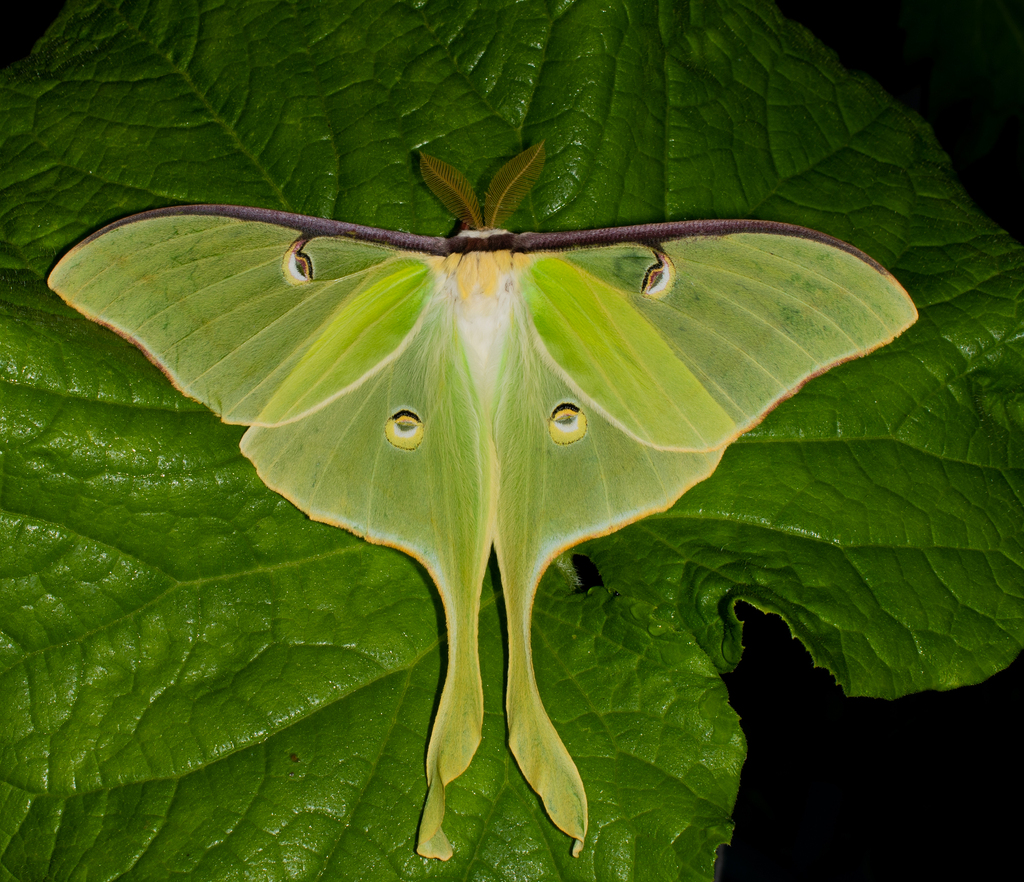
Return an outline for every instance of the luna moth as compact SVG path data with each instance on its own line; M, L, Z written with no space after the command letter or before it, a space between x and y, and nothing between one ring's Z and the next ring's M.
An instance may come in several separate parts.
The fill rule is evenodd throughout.
M466 769L481 739L483 700L477 649L477 625L484 572L493 546L502 578L508 632L507 713L509 747L552 821L571 838L578 856L588 829L584 783L541 703L531 656L531 610L539 578L554 558L576 544L671 506L685 491L714 472L726 446L812 377L888 342L916 321L914 304L893 276L858 249L821 233L781 223L747 220L701 220L552 233L512 233L500 228L541 173L543 142L507 163L493 179L482 212L467 178L438 159L421 156L424 179L466 228L449 238L417 235L257 208L202 204L159 209L115 221L72 248L53 270L48 283L69 305L138 345L183 393L209 406L227 423L248 425L240 446L264 482L313 518L407 552L426 566L443 600L449 642L448 667L426 754L427 795L418 832L417 852L446 860L453 850L442 828L446 785Z

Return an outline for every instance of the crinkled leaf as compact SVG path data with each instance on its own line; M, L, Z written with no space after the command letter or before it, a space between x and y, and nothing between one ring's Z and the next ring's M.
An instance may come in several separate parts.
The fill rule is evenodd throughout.
M31 55L0 78L0 549L0 871L4 878L291 878L710 879L715 845L727 838L745 745L719 676L741 657L737 598L778 613L850 693L890 696L975 682L1011 661L1021 648L1024 337L1019 306L1024 270L1021 248L970 205L925 125L761 0L521 2L316 4L72 2ZM88 232L131 212L188 201L250 204L432 234L449 232L450 217L423 184L412 157L422 149L485 181L511 156L545 139L547 169L510 229L566 229L700 217L758 217L804 224L851 241L893 270L921 308L921 320L893 345L815 380L727 452L717 473L668 512L586 546L613 592L573 593L555 573L542 580L535 615L534 655L541 692L588 788L591 833L578 861L523 781L504 743L500 606L486 585L481 641L486 715L482 747L469 770L451 786L446 825L457 855L443 866L414 855L426 739L443 672L444 618L428 577L412 560L307 519L261 484L237 447L241 432L179 395L132 346L72 313L44 285L56 257Z

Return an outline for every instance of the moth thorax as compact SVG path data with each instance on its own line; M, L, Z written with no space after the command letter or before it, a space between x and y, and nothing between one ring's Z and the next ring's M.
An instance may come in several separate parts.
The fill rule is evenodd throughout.
M448 255L439 266L443 287L452 304L460 337L470 370L481 394L487 398L494 374L495 353L499 352L507 335L515 299L519 297L518 266L524 258L506 251L484 252Z
M448 278L455 295L462 301L471 301L481 299L489 299L497 297L499 279L508 274L512 267L511 253L507 251L488 252L484 251L450 255L443 260L442 271Z

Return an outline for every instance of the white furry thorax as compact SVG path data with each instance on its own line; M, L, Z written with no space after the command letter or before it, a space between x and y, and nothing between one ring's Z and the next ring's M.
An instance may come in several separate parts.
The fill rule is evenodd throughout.
M479 392L488 398L504 342L518 304L523 300L519 280L523 270L532 260L532 256L504 251L476 251L436 258L434 269L438 276L440 294L451 306L470 369Z

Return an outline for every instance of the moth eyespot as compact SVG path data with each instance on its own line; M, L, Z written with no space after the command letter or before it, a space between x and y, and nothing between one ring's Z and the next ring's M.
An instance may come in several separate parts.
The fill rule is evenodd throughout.
M549 434L554 442L561 445L567 445L580 440L587 434L587 417L576 405L564 401L554 409L548 421Z
M645 275L641 288L641 294L650 297L659 298L667 292L674 278L674 268L672 262L664 253L654 252L656 263L649 267Z
M385 428L385 436L392 445L400 449L410 451L415 449L421 444L424 434L424 428L422 420L413 412L409 410L399 410L387 422Z
M283 268L286 279L293 284L303 284L313 280L313 269L311 260L301 249L306 240L297 240L286 253Z

